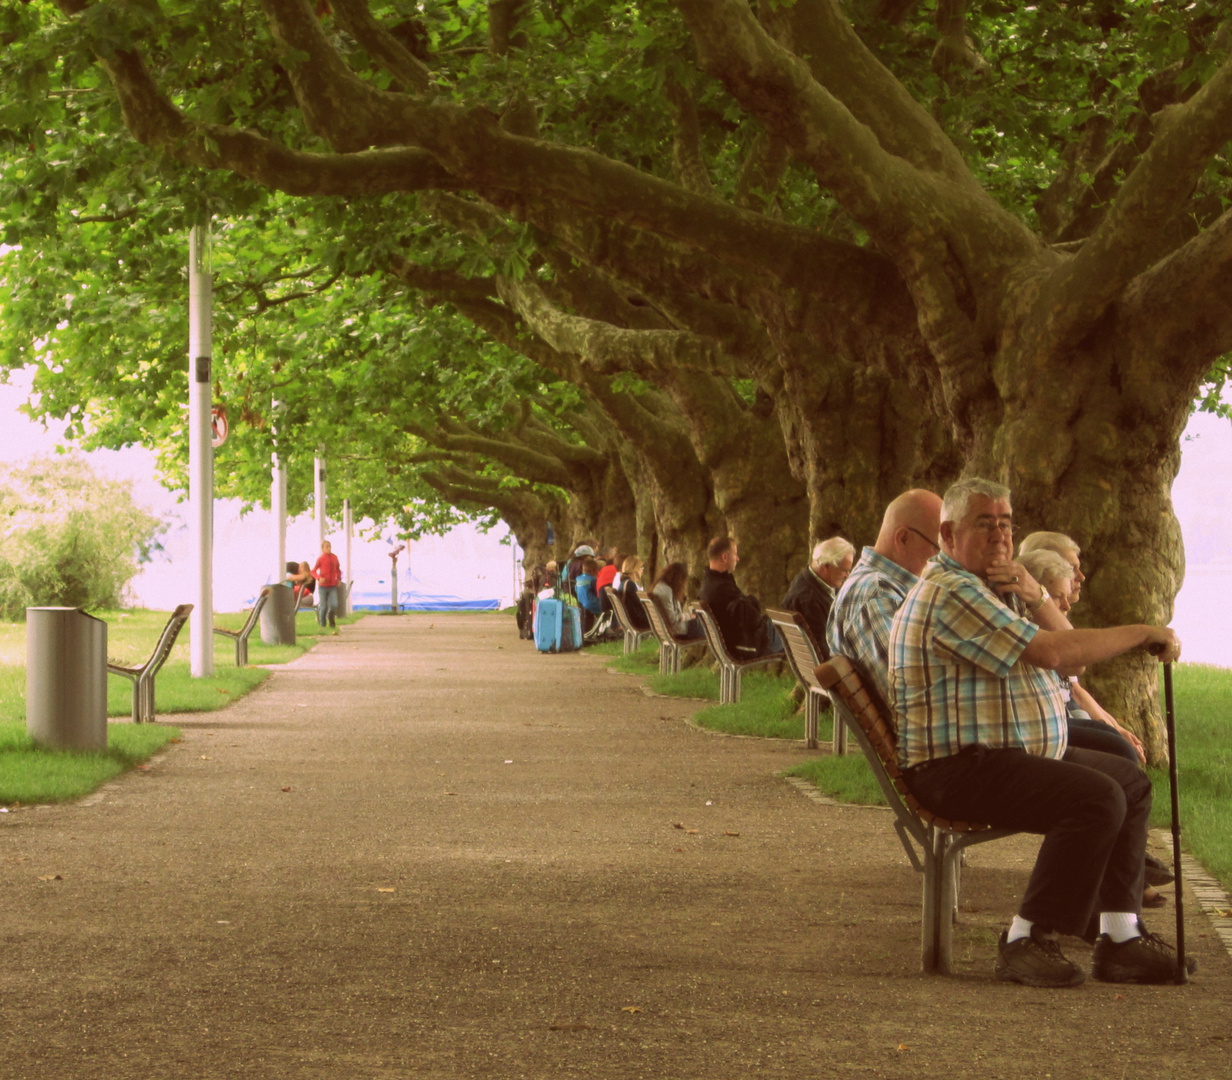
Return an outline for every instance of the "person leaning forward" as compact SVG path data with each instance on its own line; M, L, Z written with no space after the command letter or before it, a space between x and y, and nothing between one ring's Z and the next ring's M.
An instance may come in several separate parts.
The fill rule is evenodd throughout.
M1136 648L1157 647L1163 663L1180 657L1180 639L1167 627L1139 625L1073 630L1046 592L1011 556L1013 523L1009 489L989 481L970 478L953 485L943 498L939 555L929 562L893 619L889 644L891 705L899 728L899 754L907 785L924 807L941 816L1043 835L1043 840L1016 918L1000 939L995 969L997 979L1044 987L1076 986L1086 974L1060 951L1058 933L1084 936L1094 913L1100 916L1091 972L1101 982L1173 982L1177 960L1172 947L1143 927L1139 916L1151 791L1149 779L1137 765L1121 757L1067 746L1065 701L1048 670L1069 674Z

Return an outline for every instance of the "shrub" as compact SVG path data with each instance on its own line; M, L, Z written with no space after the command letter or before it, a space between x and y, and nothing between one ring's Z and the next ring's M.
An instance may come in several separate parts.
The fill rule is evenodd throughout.
M0 465L0 619L24 619L26 606L118 607L124 588L157 547L157 537L167 526L134 503L130 482L110 480L98 474L80 454L42 456L17 465Z

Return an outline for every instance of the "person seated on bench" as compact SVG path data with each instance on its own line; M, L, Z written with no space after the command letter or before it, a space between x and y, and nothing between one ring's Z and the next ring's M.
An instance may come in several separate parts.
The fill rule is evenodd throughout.
M575 580L576 597L581 614L583 635L593 626L594 618L602 613L601 601L596 591L596 577L599 567L597 560L592 556L585 556L582 561L580 572Z
M1059 676L1067 710L1068 745L1115 754L1137 764L1146 762L1145 752L1140 740L1116 721L1078 682L1077 677ZM1062 613L1068 615L1075 568L1053 548L1036 547L1019 556L1019 561L1036 580L1047 590ZM1166 884L1174 880L1174 876L1164 862L1148 854L1145 858L1145 885L1142 897L1143 907L1159 908L1166 905L1167 899L1153 886Z
M704 631L697 617L687 617L684 606L688 576L687 568L683 562L671 562L664 568L650 590L651 594L657 598L669 630L679 639L698 640L704 637Z
M758 599L741 591L732 576L739 559L736 542L727 536L713 539L707 548L708 568L704 571L698 598L711 610L727 650L733 659L747 659L751 657L783 652L784 646Z
M897 497L887 506L875 544L864 547L857 562L836 597L827 622L826 641L829 655L844 655L858 661L875 684L883 702L889 703L888 668L888 643L892 618L930 558L941 550L938 541L942 500L934 492L913 488Z
M299 587L299 593L298 608L310 608L314 606L314 596L316 581L307 562L287 562L287 580L292 588Z
M1085 971L1062 954L1057 933L1085 936L1093 913L1100 913L1092 969L1096 979L1107 982L1171 983L1176 975L1176 950L1143 927L1139 915L1151 794L1150 779L1135 764L1113 755L1067 746L1064 702L1051 670L1067 673L1140 647L1158 646L1162 663L1178 659L1181 643L1170 628L1143 624L1074 631L1040 584L1012 556L1013 519L1009 488L974 477L951 486L944 497L940 537L942 552L930 561L893 618L889 643L891 704L899 730L898 749L906 784L923 806L944 817L1044 836L1018 915L1000 939L994 973L998 979L1045 987L1070 987L1085 981ZM1017 612L1019 603L1036 616L1036 622Z
M1069 745L1116 754L1136 763L1145 762L1145 753L1140 740L1104 711L1078 682L1076 677L1059 676L1067 705ZM1069 599L1074 572L1069 563L1055 551L1038 548L1019 555L1019 562L1050 594L1062 614L1068 615L1071 605Z
M843 585L851 571L855 550L852 544L841 536L835 536L814 545L810 564L797 574L779 605L782 609L800 614L811 632L821 660L829 659L830 653L826 643L826 625L837 590Z
M634 555L624 559L619 571L621 582L618 590L627 613L631 626L637 631L650 631L649 623L644 609L637 594L641 591L641 578L643 571L643 563L640 557Z
M608 608L604 587L610 585L619 591L621 585L619 580L621 565L619 553L615 547L606 547L601 550L598 561L600 565L596 575L595 591L600 600L603 611L607 612Z

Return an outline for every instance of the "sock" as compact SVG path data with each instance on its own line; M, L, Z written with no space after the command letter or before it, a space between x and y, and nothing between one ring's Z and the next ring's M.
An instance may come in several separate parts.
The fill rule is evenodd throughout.
M1115 943L1122 943L1141 935L1137 913L1103 912L1099 914L1101 934L1105 934Z
M1024 919L1020 916L1016 915L1007 933L1007 944L1023 938L1029 937L1033 923Z

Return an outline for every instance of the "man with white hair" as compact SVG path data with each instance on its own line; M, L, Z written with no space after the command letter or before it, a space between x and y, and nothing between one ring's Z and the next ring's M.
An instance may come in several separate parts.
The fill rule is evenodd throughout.
M830 654L826 644L826 625L837 590L842 586L851 570L855 553L854 546L844 538L836 536L817 543L814 547L810 564L794 578L780 605L783 609L800 613L809 627L822 659L828 659Z
M898 496L887 506L875 544L864 548L849 577L839 591L827 623L827 647L830 655L843 655L858 661L880 691L882 700L888 702L888 644L892 619L929 559L940 551L938 540L942 499L933 492L914 488Z
M1009 488L989 481L969 478L950 487L943 501L940 531L941 552L929 562L894 617L889 641L891 702L899 732L899 756L907 785L923 806L941 816L1043 835L1043 841L1017 915L1000 940L995 970L997 979L1044 987L1074 987L1085 980L1085 972L1060 952L1058 933L1083 936L1094 913L1100 917L1092 968L1095 978L1108 982L1167 983L1177 971L1175 949L1143 927L1139 916L1151 791L1149 778L1128 759L1067 746L1066 705L1052 671L1068 674L1136 648L1152 648L1164 663L1180 657L1180 641L1169 628L1142 624L1099 629L1073 629L1043 587L1019 563L1011 562L1013 522Z

